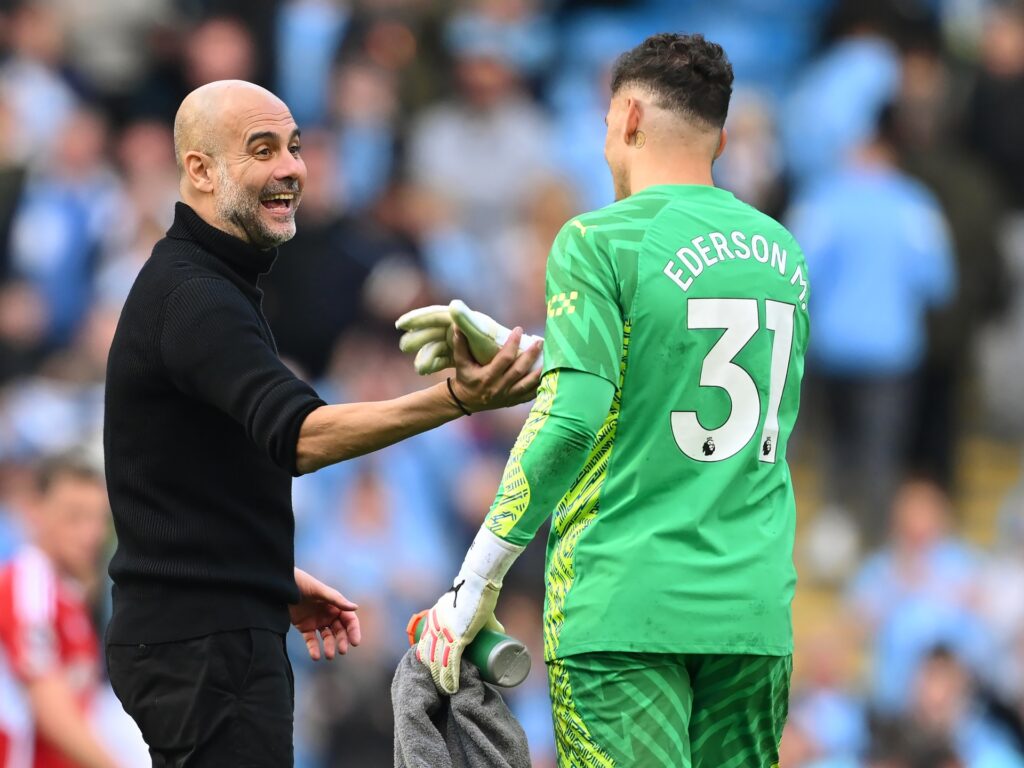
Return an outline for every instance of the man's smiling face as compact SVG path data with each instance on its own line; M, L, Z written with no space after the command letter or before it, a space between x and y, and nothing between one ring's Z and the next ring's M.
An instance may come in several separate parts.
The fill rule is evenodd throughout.
M230 103L224 107L225 121L216 166L214 197L218 216L243 231L250 243L261 248L276 247L295 235L295 214L306 178L306 167L301 157L299 129L286 105L271 94L253 89L238 89L225 94Z

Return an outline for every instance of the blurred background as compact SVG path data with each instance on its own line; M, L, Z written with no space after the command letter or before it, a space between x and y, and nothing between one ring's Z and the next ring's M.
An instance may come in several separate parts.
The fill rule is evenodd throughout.
M542 333L544 260L554 235L567 218L613 200L602 152L609 67L615 55L657 31L701 32L724 46L737 73L726 153L716 165L716 183L789 225L806 251L812 283L812 338L801 420L790 448L799 509L795 680L782 764L788 768L994 768L1024 766L1024 485L1020 485L1024 403L1024 6L991 0L275 0L7 0L0 13L0 560L31 541L40 500L32 479L40 460L99 439L106 352L124 299L137 271L170 223L177 189L170 123L185 93L210 80L239 77L266 85L287 101L301 127L309 178L294 237L264 281L264 307L284 358L330 402L390 398L426 384L398 352L393 320L408 308L458 297L511 325ZM360 603L365 644L338 663L313 665L294 641L297 762L300 768L391 765L390 677L406 645L405 620L445 589L492 498L526 409L468 418L376 454L295 481L296 562ZM537 768L553 767L553 740L540 640L543 534L510 573L498 612L507 629L533 646L535 673L507 698L525 726ZM147 764L133 748L131 727L104 686L93 715L129 768ZM109 601L104 558L86 587L101 636Z

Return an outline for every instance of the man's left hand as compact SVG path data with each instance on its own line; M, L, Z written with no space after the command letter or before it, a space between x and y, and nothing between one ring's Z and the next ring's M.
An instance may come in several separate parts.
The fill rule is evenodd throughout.
M299 568L295 568L294 573L300 596L299 603L289 606L291 622L302 634L312 661L318 661L321 657L320 638L323 642L323 655L329 660L333 659L336 653L345 654L350 646L358 646L361 640L359 620L356 611L358 606L346 598L339 592L329 587Z

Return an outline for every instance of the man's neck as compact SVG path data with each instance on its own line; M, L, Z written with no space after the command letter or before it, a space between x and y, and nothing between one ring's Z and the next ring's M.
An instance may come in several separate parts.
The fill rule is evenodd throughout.
M661 162L652 159L647 162L636 164L630 172L630 193L634 194L652 186L663 185L699 185L714 186L710 164L705 160L692 160L688 158L677 158Z
M211 201L207 199L192 199L191 196L181 195L182 202L186 203L205 223L246 243L250 242L248 234L240 227L230 221L226 221L216 214L216 210Z

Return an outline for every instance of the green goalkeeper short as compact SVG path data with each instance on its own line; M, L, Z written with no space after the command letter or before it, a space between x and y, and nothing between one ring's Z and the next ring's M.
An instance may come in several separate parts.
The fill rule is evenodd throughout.
M792 665L792 656L718 655L603 652L575 655L548 663L559 768L777 768L779 745L788 710L788 696Z

